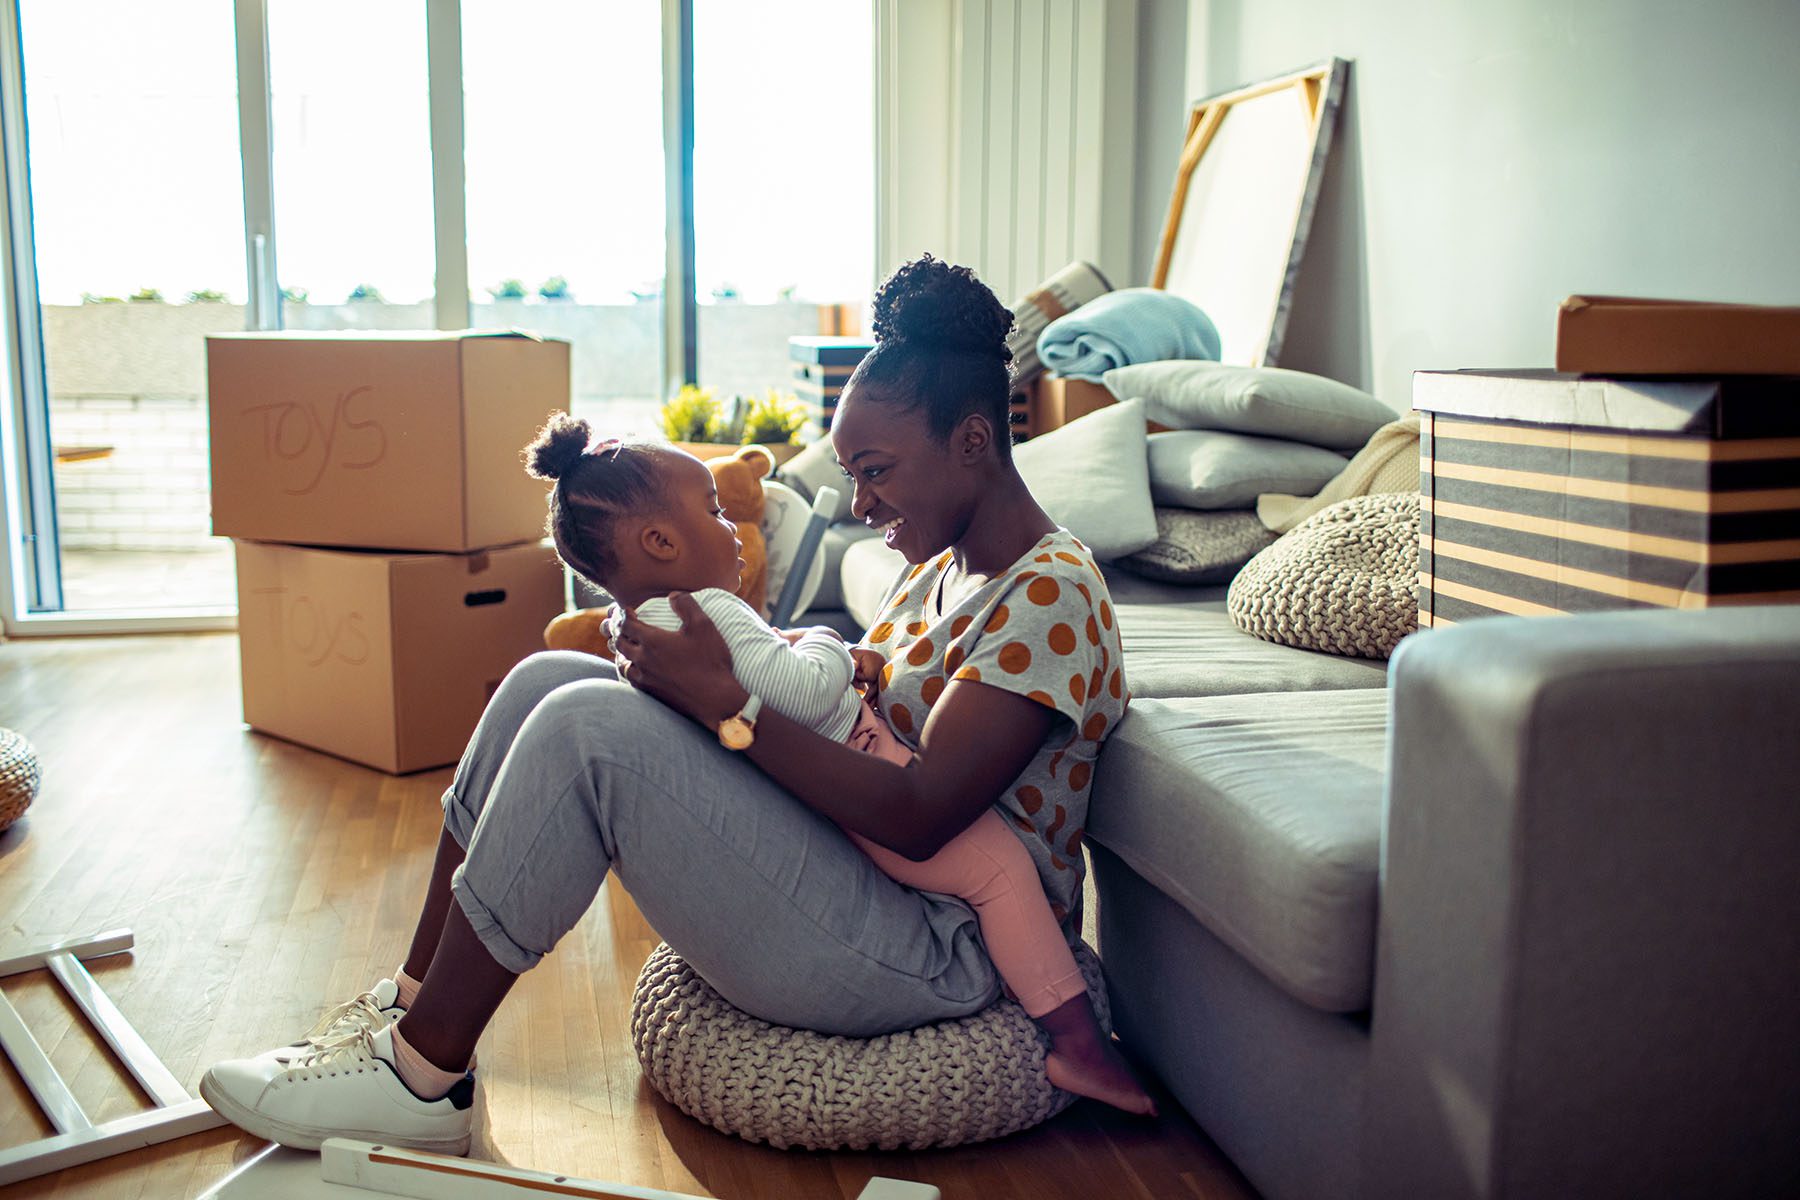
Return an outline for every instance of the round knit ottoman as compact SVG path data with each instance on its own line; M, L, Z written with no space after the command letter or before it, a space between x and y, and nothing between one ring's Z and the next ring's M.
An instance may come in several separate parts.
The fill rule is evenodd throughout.
M36 753L30 742L12 730L0 728L0 831L4 831L27 810L35 798L41 780Z
M1048 1039L1015 1002L1003 998L972 1016L864 1040L772 1025L732 1007L664 943L652 953L638 977L632 1008L632 1038L644 1075L661 1095L685 1113L724 1132L784 1149L918 1149L950 1146L999 1137L1039 1124L1067 1107L1076 1097L1051 1086L1043 1070ZM1110 1017L1098 958L1084 945L1074 950L1101 1025L1110 1032Z
M1227 612L1241 629L1264 640L1340 655L1387 659L1401 638L1417 630L1420 508L1417 492L1358 496L1331 505L1301 523L1251 560L1233 580L1227 595Z

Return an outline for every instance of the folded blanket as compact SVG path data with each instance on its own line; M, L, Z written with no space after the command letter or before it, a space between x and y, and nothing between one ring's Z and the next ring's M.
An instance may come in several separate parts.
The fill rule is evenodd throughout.
M1037 353L1046 369L1062 377L1098 381L1107 370L1136 363L1180 359L1219 360L1221 340L1211 319L1194 303L1156 288L1134 288L1108 292L1049 324L1038 339Z
M1310 498L1278 493L1266 493L1257 498L1256 513L1267 528L1279 533L1287 532L1312 515L1337 502L1356 496L1418 491L1420 484L1419 444L1420 418L1416 411L1377 430L1343 470L1315 496Z

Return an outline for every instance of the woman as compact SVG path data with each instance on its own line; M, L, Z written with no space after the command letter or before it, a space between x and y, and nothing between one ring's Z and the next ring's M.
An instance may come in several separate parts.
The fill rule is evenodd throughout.
M306 1149L339 1135L462 1154L469 1142L475 1043L512 984L572 928L613 870L658 932L733 1005L775 1024L862 1037L972 1014L994 1000L999 986L965 904L893 883L843 834L845 828L910 859L925 860L992 806L1021 834L1065 931L1078 936L1083 861L1079 849L1094 758L1128 701L1108 591L1090 557L1034 500L1010 459L1008 310L969 272L926 257L900 268L876 294L874 347L845 386L830 438L854 490L853 513L909 560L864 643L885 664L869 674L883 718L919 752L909 767L852 749L758 707L733 677L725 643L688 596L675 597L680 633L624 621L616 666L579 654L537 654L510 673L488 706L444 800L446 820L421 917L402 971L327 1015L306 1041L209 1069L201 1093L229 1120L258 1135ZM1114 1051L1110 1101L1149 1112L1149 1100Z

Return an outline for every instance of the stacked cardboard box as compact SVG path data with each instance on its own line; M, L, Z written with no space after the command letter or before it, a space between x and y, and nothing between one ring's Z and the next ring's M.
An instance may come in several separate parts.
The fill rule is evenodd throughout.
M389 772L402 773L456 762L489 697L511 666L541 646L542 629L563 607L563 576L552 549L543 540L546 491L523 471L520 453L550 412L569 407L569 344L525 335L451 333L309 334L218 334L207 339L214 533L236 539L244 719L256 729Z

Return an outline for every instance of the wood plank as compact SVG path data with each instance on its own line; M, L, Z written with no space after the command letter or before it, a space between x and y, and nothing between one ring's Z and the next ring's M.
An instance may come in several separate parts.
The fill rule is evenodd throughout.
M45 768L38 804L0 839L0 910L10 913L0 958L29 943L130 925L134 951L91 961L88 969L181 1084L192 1091L211 1062L298 1037L324 1008L394 971L405 952L441 825L440 801L450 770L395 778L251 733L240 723L235 640L228 634L11 641L0 646L0 722L33 739ZM1164 1115L1146 1122L1085 1102L1038 1128L999 1141L941 1151L833 1154L778 1151L717 1133L662 1102L643 1080L630 1043L629 1004L638 968L659 939L623 888L611 880L556 953L522 979L481 1042L475 1158L700 1195L850 1200L874 1174L930 1182L950 1196L1035 1200L1104 1196L1238 1200L1255 1194L1169 1095L1153 1088ZM7 1196L125 1199L195 1196L264 1146L229 1126L18 1184ZM39 969L5 980L6 993L96 1121L143 1111L146 1101L47 974ZM50 1132L13 1073L0 1088L0 1145L17 1145Z

